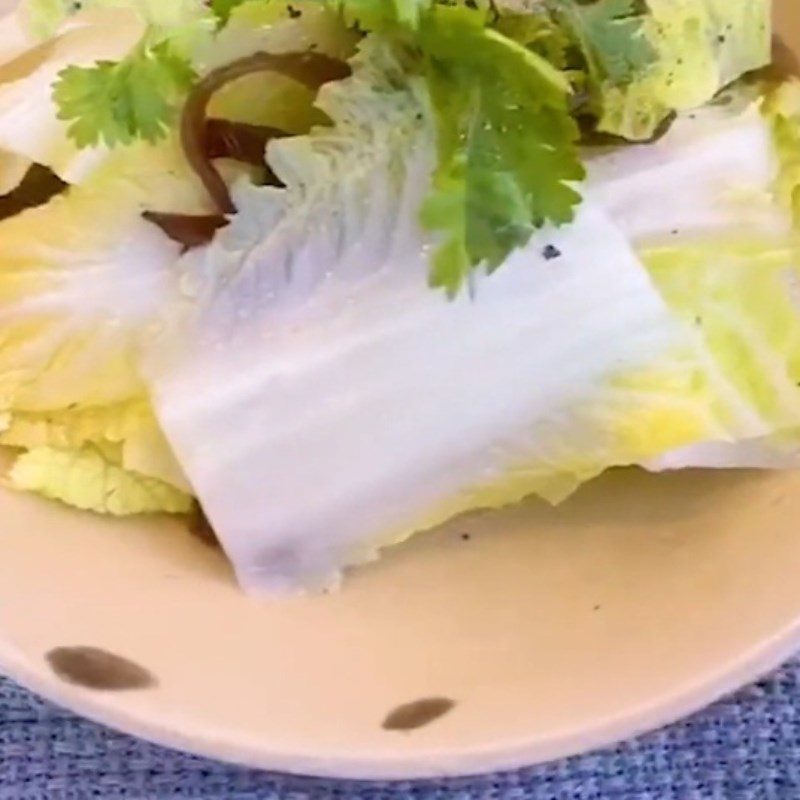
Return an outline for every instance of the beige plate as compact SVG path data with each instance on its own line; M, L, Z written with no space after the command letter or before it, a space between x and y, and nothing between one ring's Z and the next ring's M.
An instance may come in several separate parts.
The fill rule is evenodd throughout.
M522 765L584 750L673 721L773 667L800 645L800 474L688 474L654 477L632 472L606 476L558 511L535 503L497 514L474 515L398 549L379 564L356 571L340 595L259 604L238 593L224 560L176 527L138 521L114 524L8 493L0 496L0 666L13 678L79 713L157 742L222 759L278 770L350 777L401 777L461 774Z

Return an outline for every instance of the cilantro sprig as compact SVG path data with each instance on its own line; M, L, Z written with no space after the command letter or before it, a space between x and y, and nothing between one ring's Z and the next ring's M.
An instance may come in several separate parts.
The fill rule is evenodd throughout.
M197 77L188 60L175 54L166 41L151 47L142 47L120 62L102 61L91 67L69 67L62 71L54 87L53 96L59 109L58 118L67 122L69 135L80 148L95 146L101 143L107 146L127 145L139 139L154 143L162 138L174 122L180 101L193 84Z
M363 30L384 33L402 28L409 30L417 29L424 13L441 0L372 0L325 0L330 5L339 9L349 23L357 25Z
M491 0L338 0L348 20L368 30L396 38L408 52L419 54L419 70L428 84L436 118L439 157L433 185L420 213L424 227L440 236L440 244L434 256L429 282L455 296L478 265L492 270L500 266L514 249L525 245L537 228L547 223L559 225L569 223L581 198L574 185L585 177L576 146L579 130L570 115L568 101L571 88L558 58L556 67L536 51L541 44L546 55L563 52L565 36L551 37L555 27L548 16L538 15L536 27L499 15ZM516 32L525 40L524 45L512 38Z
M238 6L242 5L245 0L210 0L209 7L218 19L220 26L224 26L229 20L232 13Z
M53 98L58 110L58 118L68 123L68 134L79 147L127 145L139 139L154 143L164 137L173 124L185 96L197 78L192 65L192 56L198 46L207 42L215 29L215 17L204 0L165 0L163 4L145 0L60 0L55 14L43 17L56 27L71 16L115 5L137 14L143 24L143 37L127 56L118 61L101 61L90 66L70 66L61 71L53 87ZM34 0L42 17L44 9L55 5L49 0Z
M545 5L572 36L583 54L586 68L592 81L599 83L608 82L614 85L623 85L630 82L648 68L656 58L656 53L644 30L647 10L643 0L545 0Z
M420 27L420 42L425 53L426 71L438 123L439 161L432 190L421 211L424 226L442 235L442 243L434 258L430 283L455 295L479 264L492 270L500 266L514 249L525 245L537 228L547 223L559 225L572 221L580 196L573 185L585 176L576 145L579 131L568 110L570 86L565 76L541 57L487 25L487 12L465 6L435 6Z

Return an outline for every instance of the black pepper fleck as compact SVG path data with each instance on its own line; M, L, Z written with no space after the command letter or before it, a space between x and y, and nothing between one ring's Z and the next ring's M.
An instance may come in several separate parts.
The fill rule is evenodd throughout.
M542 250L542 255L545 260L552 260L560 257L563 253L555 245L549 244Z

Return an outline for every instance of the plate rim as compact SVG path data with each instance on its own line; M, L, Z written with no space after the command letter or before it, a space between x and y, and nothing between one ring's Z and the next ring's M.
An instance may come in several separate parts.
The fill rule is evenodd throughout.
M299 777L364 781L397 781L460 778L524 769L599 750L655 731L685 719L765 676L800 651L800 614L780 630L700 678L631 711L602 721L592 729L566 730L548 738L522 739L451 751L433 750L425 754L402 755L395 759L367 755L318 756L311 752L287 751L260 743L238 740L234 730L186 732L165 718L114 707L111 695L69 686L35 665L0 634L0 672L25 689L86 720L164 748L239 767Z

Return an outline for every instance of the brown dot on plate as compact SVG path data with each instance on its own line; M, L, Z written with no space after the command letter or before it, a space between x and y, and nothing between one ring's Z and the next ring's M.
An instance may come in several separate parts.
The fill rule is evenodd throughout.
M410 731L425 727L443 716L454 708L456 704L453 700L442 697L430 697L421 699L399 706L389 713L382 724L383 729L390 731Z
M67 683L95 690L108 691L140 690L155 686L157 682L154 676L146 669L130 660L99 648L83 646L58 647L51 650L45 655L45 659L56 675Z

